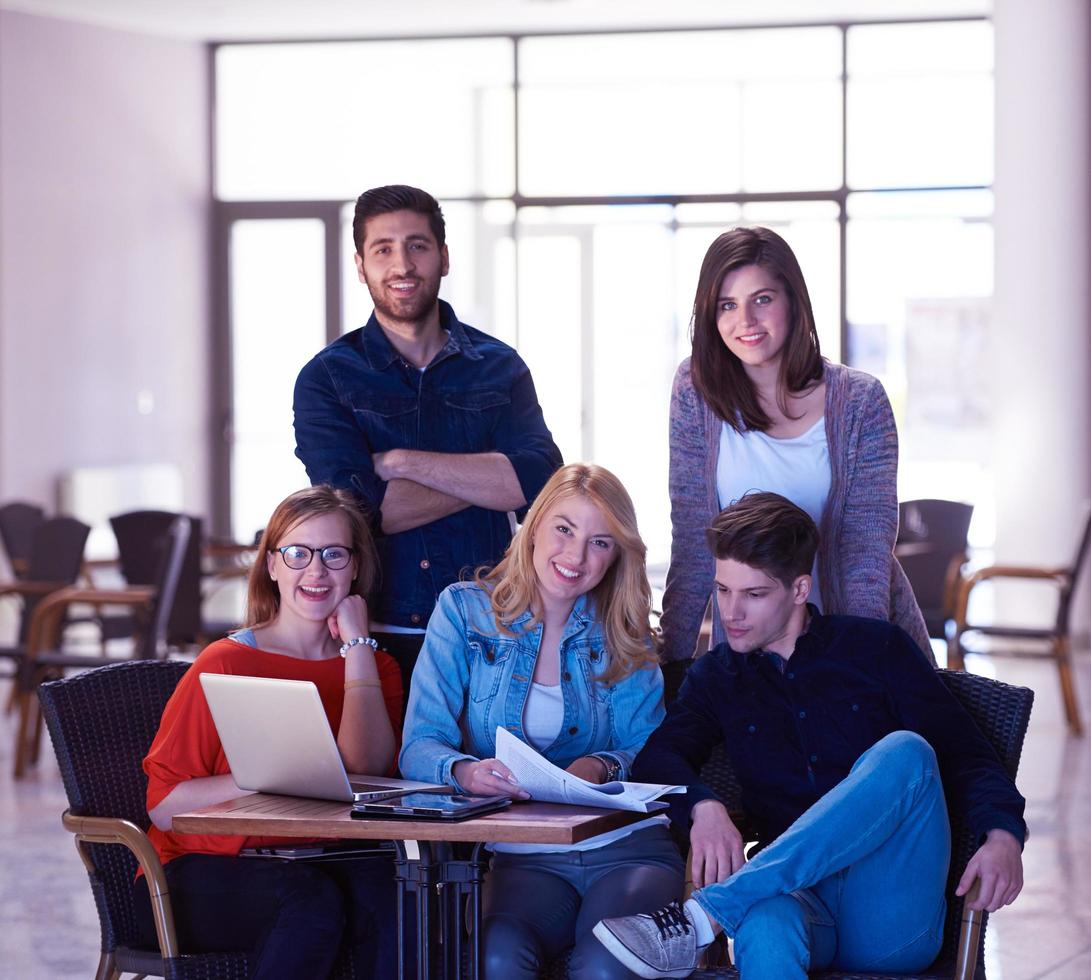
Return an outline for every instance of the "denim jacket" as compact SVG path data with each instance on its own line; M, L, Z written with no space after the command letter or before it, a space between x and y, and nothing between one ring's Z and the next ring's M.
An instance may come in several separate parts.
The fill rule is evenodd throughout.
M473 506L425 525L392 535L380 532L380 510L387 485L374 472L371 455L397 448L450 453L501 452L511 461L526 500L531 502L562 459L544 421L529 370L513 348L459 321L449 305L440 301L441 325L449 334L446 344L422 372L404 361L387 338L374 315L363 328L348 333L321 351L299 372L294 399L296 450L313 484L324 483L351 491L361 501L373 525L382 576L378 594L369 598L374 621L423 629L441 590L459 578L461 571L497 561L512 538L507 514Z
M404 777L457 785L451 770L458 761L492 757L495 753L495 731L498 724L525 741L522 720L544 626L531 626L529 610L511 625L515 636L504 636L497 628L487 592L473 582L463 582L447 587L438 600L415 668L403 734L400 768ZM578 600L565 627L560 644L560 668L564 715L560 735L542 754L561 769L591 753L607 754L622 767L622 778L627 778L635 755L664 717L662 672L655 663L636 670L611 686L597 680L609 665L604 632L585 595Z

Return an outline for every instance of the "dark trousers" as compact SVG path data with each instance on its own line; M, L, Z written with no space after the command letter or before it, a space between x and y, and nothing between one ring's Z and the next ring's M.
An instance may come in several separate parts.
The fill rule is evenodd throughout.
M398 664L401 671L404 703L408 705L408 698L412 673L419 653L424 641L425 633L415 634L376 632L373 635L380 647L392 656Z
M252 978L286 980L329 977L343 942L351 947L357 976L386 980L397 975L396 920L396 891L393 858L384 856L320 861L290 861L273 858L239 858L189 853L164 865L181 952L185 953L247 951L251 954ZM142 875L134 886L137 927L143 944L154 949L157 943L146 881ZM407 917L406 945L412 962L415 942L414 920Z
M684 864L665 827L653 826L610 844L588 851L494 854L487 880L484 913L485 980L535 980L546 965L571 947L567 976L573 980L625 980L636 977L595 938L592 929L601 918L651 912L682 897L684 886Z

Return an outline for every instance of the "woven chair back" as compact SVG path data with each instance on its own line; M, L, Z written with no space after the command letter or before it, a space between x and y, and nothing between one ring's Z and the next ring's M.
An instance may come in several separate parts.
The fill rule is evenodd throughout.
M84 550L90 530L89 526L71 517L54 517L40 523L34 532L28 568L25 578L31 581L48 582L69 585L74 584L82 570ZM24 596L23 607L19 630L19 645L25 643L32 614L42 596Z
M150 826L146 806L147 780L141 765L156 733L164 707L189 664L171 661L136 660L98 668L38 687L44 718L54 747L70 809L75 815L125 818L145 830ZM96 869L90 880L109 947L134 943L136 934L131 890L137 863L125 847L92 843L90 850Z
M117 542L120 570L127 583L134 585L159 585L163 554L168 550L170 529L180 514L154 510L143 510L116 515L109 520ZM166 633L167 642L174 645L183 645L195 642L201 634L201 545L202 523L200 518L186 515L190 525L189 537L184 554Z
M17 562L29 562L35 530L44 521L45 517L43 509L34 504L20 501L12 501L0 507L0 541L13 564ZM24 570L16 573L18 577L27 578Z

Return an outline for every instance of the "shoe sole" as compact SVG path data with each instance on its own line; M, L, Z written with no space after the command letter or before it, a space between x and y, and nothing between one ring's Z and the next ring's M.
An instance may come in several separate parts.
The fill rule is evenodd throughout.
M616 937L604 922L601 921L593 927L593 933L609 952L627 968L646 980L657 980L657 978L686 978L692 974L693 969L678 971L671 971L659 970L638 957L622 942Z

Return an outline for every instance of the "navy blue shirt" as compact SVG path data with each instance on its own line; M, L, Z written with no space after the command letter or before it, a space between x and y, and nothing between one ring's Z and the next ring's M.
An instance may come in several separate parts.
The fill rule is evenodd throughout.
M440 592L467 570L498 561L510 541L511 530L507 514L474 506L408 531L385 536L380 529L380 511L387 484L375 474L371 455L397 448L450 453L500 452L510 460L526 500L531 502L562 460L543 418L528 367L511 347L459 321L448 303L439 301L441 325L449 334L446 344L422 372L405 361L390 342L373 314L364 327L350 332L326 347L302 369L296 382L294 404L297 451L313 484L324 483L352 491L365 507L375 533L381 572L378 593L369 599L372 620L393 625L424 628Z
M716 794L700 782L699 773L716 744L722 741L742 789L744 807L764 846L776 838L809 807L842 780L862 753L892 731L909 730L925 738L937 754L949 808L962 815L976 836L999 827L1025 840L1024 801L987 740L908 635L898 627L882 621L848 616L822 616L812 605L809 627L797 640L790 660L769 652L735 653L725 642L697 660L688 671L678 697L633 764L634 780L688 785L688 794L669 797L671 819L688 831L693 805Z

